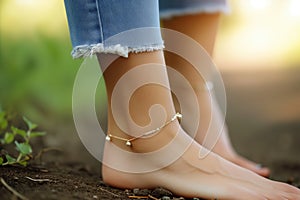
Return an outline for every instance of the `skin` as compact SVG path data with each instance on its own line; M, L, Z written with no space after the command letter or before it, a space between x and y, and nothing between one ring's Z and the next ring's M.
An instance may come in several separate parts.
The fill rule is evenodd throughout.
M202 117L200 123L198 131L194 139L200 144L203 144L204 138L207 132L209 124L211 122L213 126L218 127L222 126L222 122L216 118L214 118L210 121L211 116L211 112L210 108L213 107L215 112L220 116L220 110L214 98L211 104L209 93L201 88L205 87L205 83L201 77L195 77L196 72L188 62L176 55L165 51L165 56L166 64L181 73L191 84L198 98L198 104L200 108ZM163 27L183 33L197 41L207 52L212 58L220 17L219 12L214 14L203 14L187 15L176 17L162 21ZM218 141L214 147L213 151L228 160L242 167L249 169L258 174L266 177L270 175L270 170L255 163L239 155L234 149L230 141L228 134L227 127L225 126ZM178 102L174 99L176 110L180 110ZM188 130L188 124L181 124L185 130ZM184 95L188 98L192 95L186 92ZM216 134L218 133L211 132L208 134ZM188 90L182 89L182 93ZM192 105L190 109L194 109Z
M288 199L292 200L299 199L300 195L300 190L289 185L269 180L251 171L234 164L226 160L220 156L212 152L203 158L199 158L199 151L206 149L191 138L181 127L178 121L175 120L157 133L148 137L134 140L131 147L126 146L123 141L113 139L105 143L102 170L103 181L112 186L120 188L151 188L160 186L169 189L175 194L186 197L200 197L210 199L214 198L221 199ZM146 125L150 123L149 110L151 105L158 104L162 106L167 120L174 116L175 110L170 90L157 84L152 83L140 86L131 96L128 104L121 97L120 99L118 110L119 117L114 119L113 114L112 105L113 91L120 78L144 64L149 64L147 69L152 69L146 73L140 72L138 76L133 76L122 83L121 96L125 97L134 81L139 79L151 82L151 76L154 74L156 78L163 82L169 82L165 65L164 56L162 51L155 51L146 53L130 54L128 58L119 58L111 64L104 73L104 77L106 84L109 104L108 111L108 133L124 138L131 138L134 134L139 135L134 131L126 134L117 124L121 121L130 130L134 130L134 124L138 124L142 128L141 133L151 130L158 126L151 126L143 129ZM164 150L167 154L159 154L149 160L143 153L158 151L167 144L172 144L172 148ZM130 170L144 163L156 170L145 172ZM181 153L174 161L161 167L158 167L163 160L167 160L177 152ZM120 161L118 167L113 168L105 163L112 163ZM128 152L135 153L139 155L135 160L127 154ZM125 114L128 110L134 123L127 118ZM152 119L160 118L157 112L153 112ZM100 64L103 59L106 55L98 55ZM156 69L150 67L157 64L161 64ZM119 147L117 151L113 147Z

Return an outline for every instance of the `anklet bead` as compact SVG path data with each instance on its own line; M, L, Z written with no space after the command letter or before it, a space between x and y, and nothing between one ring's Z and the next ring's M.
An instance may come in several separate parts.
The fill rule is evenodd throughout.
M182 118L182 114L178 113L176 113L176 118L182 119L180 118Z
M127 141L126 144L126 146L131 146L132 145L130 141Z
M105 139L107 140L105 141L111 141L111 138L108 134Z

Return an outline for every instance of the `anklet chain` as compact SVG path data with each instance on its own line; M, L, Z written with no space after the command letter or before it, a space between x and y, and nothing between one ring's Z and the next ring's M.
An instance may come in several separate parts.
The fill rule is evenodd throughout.
M151 135L158 132L166 126L172 122L177 119L181 119L182 118L182 114L178 113L176 113L172 118L163 125L162 126L157 128L144 133L139 136L128 139L117 136L111 135L113 134L107 134L106 136L106 140L108 141L112 141L110 140L115 139L120 140L125 142L126 146L132 146L132 144L131 142L139 138L140 138Z

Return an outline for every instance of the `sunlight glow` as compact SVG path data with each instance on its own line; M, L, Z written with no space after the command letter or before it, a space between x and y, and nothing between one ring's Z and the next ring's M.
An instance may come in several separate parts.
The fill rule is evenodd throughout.
M66 17L65 15L63 1L59 0L10 0L5 2L0 6L1 18L0 28L1 32L10 35L33 34L33 33L42 32L50 35L55 34L67 33Z
M300 25L300 0L289 0L285 1L277 0L270 1L266 0L244 0L236 3L236 7L239 19L239 23L232 31L225 35L220 34L221 42L217 43L217 62L222 63L226 63L226 68L233 68L243 66L243 69L247 69L275 67L286 67L300 63L299 54L300 56Z
M33 0L16 0L16 3L20 5L32 5L37 1Z
M261 10L266 8L271 4L271 0L251 0L250 3L250 4L253 8L257 10Z
M291 0L289 7L289 11L291 15L296 17L297 15L297 17L300 16L300 1L298 0Z

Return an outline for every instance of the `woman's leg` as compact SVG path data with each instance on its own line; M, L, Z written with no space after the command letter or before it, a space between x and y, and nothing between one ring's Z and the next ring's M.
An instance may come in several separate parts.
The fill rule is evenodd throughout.
M214 45L219 23L220 13L216 13L212 14L193 14L181 16L177 16L170 19L162 20L163 27L178 31L187 35L195 40L204 47L204 48L211 57L213 53ZM166 52L165 55L167 65L177 70L185 76L191 83L193 87L197 92L198 101L201 112L201 118L199 130L195 138L195 140L202 144L210 123L214 126L223 126L222 122L215 118L210 121L211 117L211 106L213 106L213 110L220 113L218 106L214 99L211 104L209 92L201 89L205 87L205 83L201 77L195 77L195 71L191 65L191 64L174 54ZM222 132L220 137L213 150L216 153L228 160L234 163L251 170L263 176L269 176L269 169L259 167L259 165L240 156L236 153L231 144L228 134L227 128L225 127ZM217 132L215 133L207 133L210 134L218 134ZM181 125L185 128L185 124Z
M105 145L102 173L104 182L110 185L121 188L151 188L159 186L164 187L181 196L224 199L293 199L300 191L290 186L268 180L250 171L233 164L212 152L202 159L198 157L200 150L206 150L186 134L176 119L157 133L149 136L132 141L131 146L127 146L124 141L112 137ZM168 78L162 51L155 51L146 53L130 54L128 58L119 58L108 67L104 74L107 90L109 104L108 109L108 134L128 139L159 127L161 123L171 119L175 112L170 91L168 87ZM107 55L102 54L98 56L100 65ZM139 125L141 130L136 132L134 128L135 124ZM161 105L161 108L149 109L154 105ZM136 83L148 83L137 87ZM131 96L132 87L137 89ZM127 117L127 110L133 122ZM126 131L121 130L120 123ZM153 125L146 127L152 121ZM166 120L162 117L165 112ZM115 96L115 91L120 92ZM126 100L129 95L131 100ZM147 154L153 153L152 157ZM162 107L164 112L160 112Z
M126 139L139 137L143 133L160 127L174 116L175 110L173 104L162 50L153 51L154 44L147 40L154 35L149 30L146 38L138 30L137 37L132 38L133 34L127 35L120 40L116 38L109 45L106 40L102 41L97 32L95 42L101 42L96 45L90 44L89 36L100 30L100 36L104 36L110 33L110 28L118 32L137 28L150 27L154 17L158 22L158 8L155 4L156 1L142 0L135 0L127 1L119 0L105 1L98 0L96 1L84 1L92 4L75 6L71 3L82 3L83 1L67 1L69 12L68 18L72 19L83 12L78 12L82 8L86 8L87 15L78 16L78 23L85 22L82 26L87 26L83 31L77 23L72 25L74 44L80 45L74 50L74 55L88 55L97 52L100 66L104 67L111 55L105 54L109 49L114 54L124 55L124 51L138 49L140 53L129 53L128 58L120 57L110 64L104 72L104 77L106 85L108 98L108 136L104 151L102 170L103 180L110 185L122 188L148 188L162 186L181 196L226 199L278 199L282 198L295 199L299 191L294 187L268 180L257 175L248 170L241 168L211 152L204 158L198 158L200 150L205 151L205 149L186 134L176 119L154 134L150 134L144 137L130 141L128 146ZM82 40L88 39L88 45ZM73 5L76 11L72 10ZM93 20L92 25L89 20ZM129 23L133 19L133 23Z

